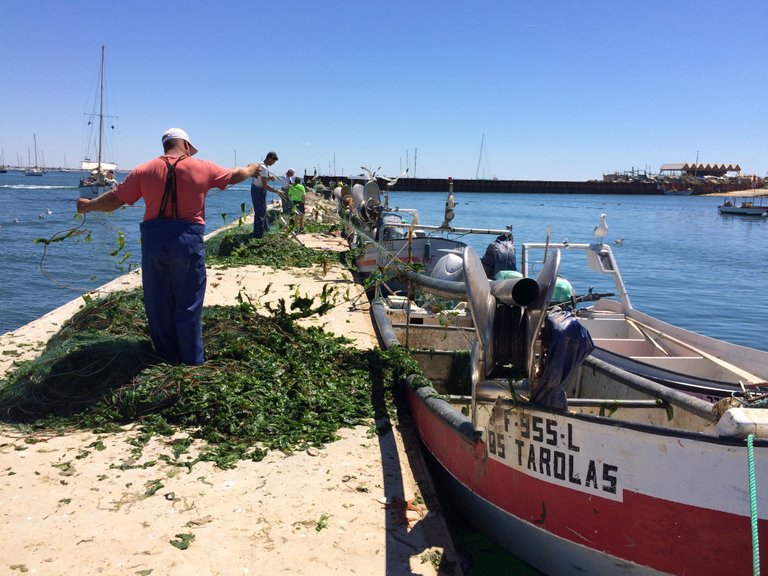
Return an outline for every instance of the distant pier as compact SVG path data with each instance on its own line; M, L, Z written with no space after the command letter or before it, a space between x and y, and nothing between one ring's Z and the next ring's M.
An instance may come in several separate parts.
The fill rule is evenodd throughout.
M572 181L505 180L479 179L453 179L454 190L458 192L473 193L540 193L563 194L661 194L655 183L641 182ZM445 192L448 188L448 179L400 178L392 189L396 191L428 191Z
M464 193L534 193L569 194L624 194L639 195L662 194L655 183L641 182L572 181L505 180L479 179L453 179L454 191ZM391 190L396 191L431 192L447 192L449 182L447 178L399 178ZM318 176L324 185L328 186L339 181L349 184L350 178L339 176ZM382 178L377 179L381 188L385 189L388 182Z
M507 180L477 179L453 179L454 191L464 193L507 193L556 194L608 194L631 195L659 195L664 194L659 183L648 181L607 181L603 180L573 181ZM431 192L446 192L448 188L448 178L399 178L391 190L396 191ZM693 189L693 195L708 194L742 189L744 185L736 182L714 184L704 181ZM349 183L351 178L344 176L317 176L327 187L339 181ZM382 178L376 180L382 189L386 188L388 181Z

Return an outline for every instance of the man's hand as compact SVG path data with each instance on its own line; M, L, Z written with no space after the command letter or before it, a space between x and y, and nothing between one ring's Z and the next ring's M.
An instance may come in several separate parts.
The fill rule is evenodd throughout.
M86 198L79 198L77 201L77 212L83 214L87 213L89 210L90 199Z
M113 191L108 191L95 198L91 199L85 198L79 198L77 201L77 212L83 214L94 211L99 212L110 212L124 205L125 203L117 197Z

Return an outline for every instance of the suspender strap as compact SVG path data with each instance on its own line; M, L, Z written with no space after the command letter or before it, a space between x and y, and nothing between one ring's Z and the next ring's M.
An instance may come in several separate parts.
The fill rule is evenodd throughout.
M167 173L164 193L163 194L158 214L159 219L165 218L164 215L169 198L171 202L172 219L177 220L177 195L176 176L175 169L177 164L182 160L188 156L182 155L172 165L164 157L163 160L167 167Z

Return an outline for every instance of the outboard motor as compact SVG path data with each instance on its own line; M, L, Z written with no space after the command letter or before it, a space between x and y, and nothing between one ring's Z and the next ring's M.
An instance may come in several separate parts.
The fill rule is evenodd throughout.
M442 280L460 282L464 282L464 264L462 255L454 252L448 252L438 259L430 273L430 277Z

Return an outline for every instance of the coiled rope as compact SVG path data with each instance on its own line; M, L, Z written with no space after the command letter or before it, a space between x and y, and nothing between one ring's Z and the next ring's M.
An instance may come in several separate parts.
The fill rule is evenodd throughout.
M747 438L748 466L750 505L752 541L753 571L753 576L760 576L760 559L758 535L758 524L757 501L754 462L754 451L753 446L754 434L749 434Z

